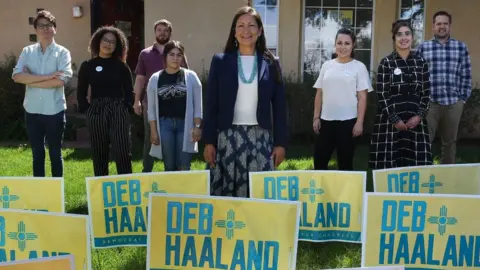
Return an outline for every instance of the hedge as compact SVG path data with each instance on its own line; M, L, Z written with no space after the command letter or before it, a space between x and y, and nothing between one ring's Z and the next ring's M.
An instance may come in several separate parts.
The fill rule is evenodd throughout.
M24 117L23 101L25 89L23 85L15 83L11 78L11 74L16 62L16 57L8 54L0 65L0 108L2 108L0 115L0 141L5 140L23 141L27 139L25 130ZM314 135L312 130L313 107L315 92L313 86L313 77L305 80L305 82L300 82L290 78L285 78L286 84L288 123L290 139L294 142L299 141L307 143L312 141ZM480 119L480 91L474 90L471 97L465 106L465 110L463 115L459 132L460 137L465 138L476 138L480 137L480 129L479 125ZM365 119L365 131L366 135L370 134L373 126L373 122L376 111L376 104L377 100L374 92L370 92L368 96L367 112ZM73 117L67 117L67 125L65 133L65 140L75 140L76 130L85 126L84 120ZM132 119L134 137L139 140L143 140L143 120L137 116L133 116ZM201 77L205 92L206 86L206 71ZM72 93L76 93L72 89L68 89L67 94ZM364 136L367 140L369 136Z

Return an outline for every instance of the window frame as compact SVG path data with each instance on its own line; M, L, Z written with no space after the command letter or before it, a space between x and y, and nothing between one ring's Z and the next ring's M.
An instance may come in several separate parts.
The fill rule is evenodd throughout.
M305 22L306 4L306 0L302 0L302 7L301 14L302 12L301 21L301 46L300 50L301 54L300 69L299 78L302 83L304 80L304 76L305 54L306 50L305 45ZM373 65L374 61L375 35L375 18L376 0L373 0L372 5L372 27L371 31L370 62L370 70L367 70L372 77L374 72ZM354 8L357 9L357 7ZM426 1L428 0L423 0ZM322 7L323 9L323 4Z
M275 50L274 56L279 56L279 45L280 25L280 12L281 0L277 0L277 5L275 6L277 9L276 28L276 47L269 47L267 44L267 49L272 50L270 51ZM266 36L265 32L266 24L267 19L262 16L266 14L266 11L265 14L261 14L263 24L264 24L263 34ZM248 5L251 7L256 8L254 4L254 0L248 0ZM265 11L268 7L272 7L272 5L262 4L264 5L259 5L265 8Z

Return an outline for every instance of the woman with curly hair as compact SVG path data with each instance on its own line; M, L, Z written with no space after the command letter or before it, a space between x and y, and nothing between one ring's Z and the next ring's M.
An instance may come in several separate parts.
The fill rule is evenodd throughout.
M126 37L122 31L114 27L101 27L93 34L89 46L92 58L82 63L78 75L78 81L77 96L80 112L85 112L89 131L93 158L94 172L95 176L101 176L108 175L108 168L110 145L112 150L117 169L117 174L128 174L132 172L131 155L131 137L129 113L131 112L134 98L132 77L131 72L126 63L127 49Z

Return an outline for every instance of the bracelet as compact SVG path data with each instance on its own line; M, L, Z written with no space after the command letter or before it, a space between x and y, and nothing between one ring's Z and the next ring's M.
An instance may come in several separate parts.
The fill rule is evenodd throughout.
M314 117L313 121L318 120L320 120L320 117Z

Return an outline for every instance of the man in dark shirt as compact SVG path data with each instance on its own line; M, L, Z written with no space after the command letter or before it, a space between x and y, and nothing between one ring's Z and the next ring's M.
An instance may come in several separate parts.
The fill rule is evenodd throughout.
M157 21L154 25L154 33L155 31L156 42L151 46L142 50L138 58L138 62L135 70L136 76L134 90L135 94L134 109L137 115L143 115L144 121L144 130L145 134L144 138L143 159L143 168L142 172L151 172L154 164L154 158L149 155L151 146L150 137L150 127L147 115L147 96L145 93L145 89L152 74L160 70L164 69L164 65L163 52L164 46L170 39L172 31L172 24L168 21L164 19ZM184 55L184 62L182 63L182 67L188 68L188 65L186 55Z

